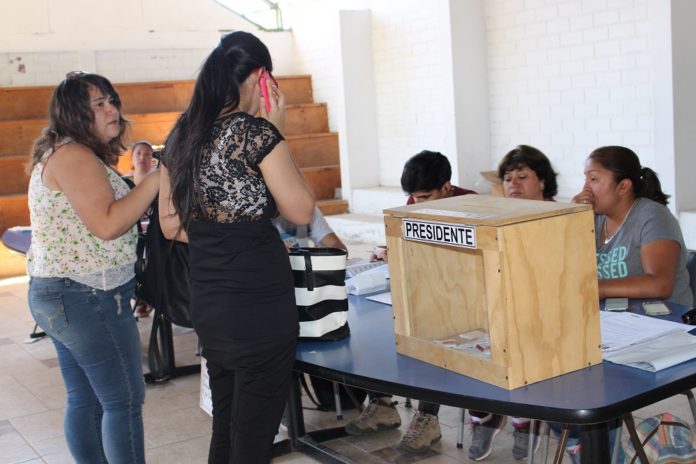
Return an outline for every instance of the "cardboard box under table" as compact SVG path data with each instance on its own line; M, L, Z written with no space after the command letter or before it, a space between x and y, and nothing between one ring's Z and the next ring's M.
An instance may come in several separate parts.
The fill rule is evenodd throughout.
M394 329L398 352L507 389L512 389L602 362L594 234L593 213L590 206L550 202L500 198L485 195L468 195L384 210L394 317ZM472 333L486 338L471 341Z

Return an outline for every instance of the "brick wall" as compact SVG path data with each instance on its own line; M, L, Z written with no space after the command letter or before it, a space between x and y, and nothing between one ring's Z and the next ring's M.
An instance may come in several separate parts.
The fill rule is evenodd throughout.
M637 152L643 165L655 166L654 126L653 55L648 0L486 0L485 5L490 101L491 147L495 163L516 144L525 143L537 146L549 156L559 174L560 197L571 197L582 186L584 161L591 150L602 145L615 144L628 146Z
M455 156L454 130L448 122L453 118L452 91L448 75L451 71L450 47L448 43L449 23L447 0L437 0L427 3L417 0L381 0L349 3L350 8L369 8L372 18L372 33L374 77L378 141L375 166L379 165L381 185L398 186L403 165L408 157L425 148L440 150L451 156ZM336 130L343 106L342 99L351 97L343 95L338 77L340 62L335 53L340 50L337 13L339 3L311 0L297 0L285 3L289 6L284 12L293 29L296 51L296 64L300 72L312 74L315 100L328 103L331 130Z
M449 44L449 10L447 1L424 2L415 0L373 2L373 44L379 142L380 170L382 185L399 186L401 173L405 161L414 154L424 149L441 151L453 161L456 157L455 136L452 121L454 117L453 95L451 85L451 48Z

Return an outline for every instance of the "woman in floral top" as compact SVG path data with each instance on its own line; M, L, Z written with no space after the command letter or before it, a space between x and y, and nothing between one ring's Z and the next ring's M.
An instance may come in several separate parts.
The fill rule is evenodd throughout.
M49 108L49 124L35 143L30 166L29 203L32 228L32 243L28 254L29 304L32 315L54 342L68 394L65 416L65 434L71 454L77 463L144 463L143 427L141 409L144 397L139 335L129 304L134 291L134 272L136 233L135 224L158 193L159 173L153 173L132 191L111 166L124 148L122 137L128 123L121 116L121 102L110 82L102 76L85 73L71 73L55 89Z
M189 107L181 116L167 140L164 153L159 202L160 223L165 236L189 242L191 286L191 319L207 361L213 405L213 430L208 463L269 463L274 436L277 431L289 389L299 327L294 295L294 282L286 248L271 221L277 212L297 225L310 223L314 208L314 197L295 164L282 134L285 120L285 99L270 75L272 64L268 50L258 38L246 32L234 32L224 37L203 64ZM267 102L262 96L262 86L269 97Z

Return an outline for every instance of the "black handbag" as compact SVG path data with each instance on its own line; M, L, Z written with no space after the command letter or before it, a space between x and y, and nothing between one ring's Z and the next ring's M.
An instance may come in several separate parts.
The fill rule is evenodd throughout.
M350 332L348 324L348 304L345 286L345 272L347 251L335 248L293 248L290 252L290 260L293 271L295 286L295 294L300 324L300 339L323 340L336 340L347 336Z
M161 230L159 222L157 198L151 208L147 230L139 241L137 253L138 257L135 265L136 281L136 297L140 298L155 308L156 312L163 315L175 325L191 328L190 312L189 308L190 300L190 275L188 251L188 245L184 243L166 239Z

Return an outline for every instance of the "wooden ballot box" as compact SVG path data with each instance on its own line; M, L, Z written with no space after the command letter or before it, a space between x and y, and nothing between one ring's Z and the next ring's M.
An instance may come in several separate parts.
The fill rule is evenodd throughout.
M384 210L396 341L398 352L507 389L512 389L602 362L593 214L591 206L562 203L502 198L484 195L467 195Z

